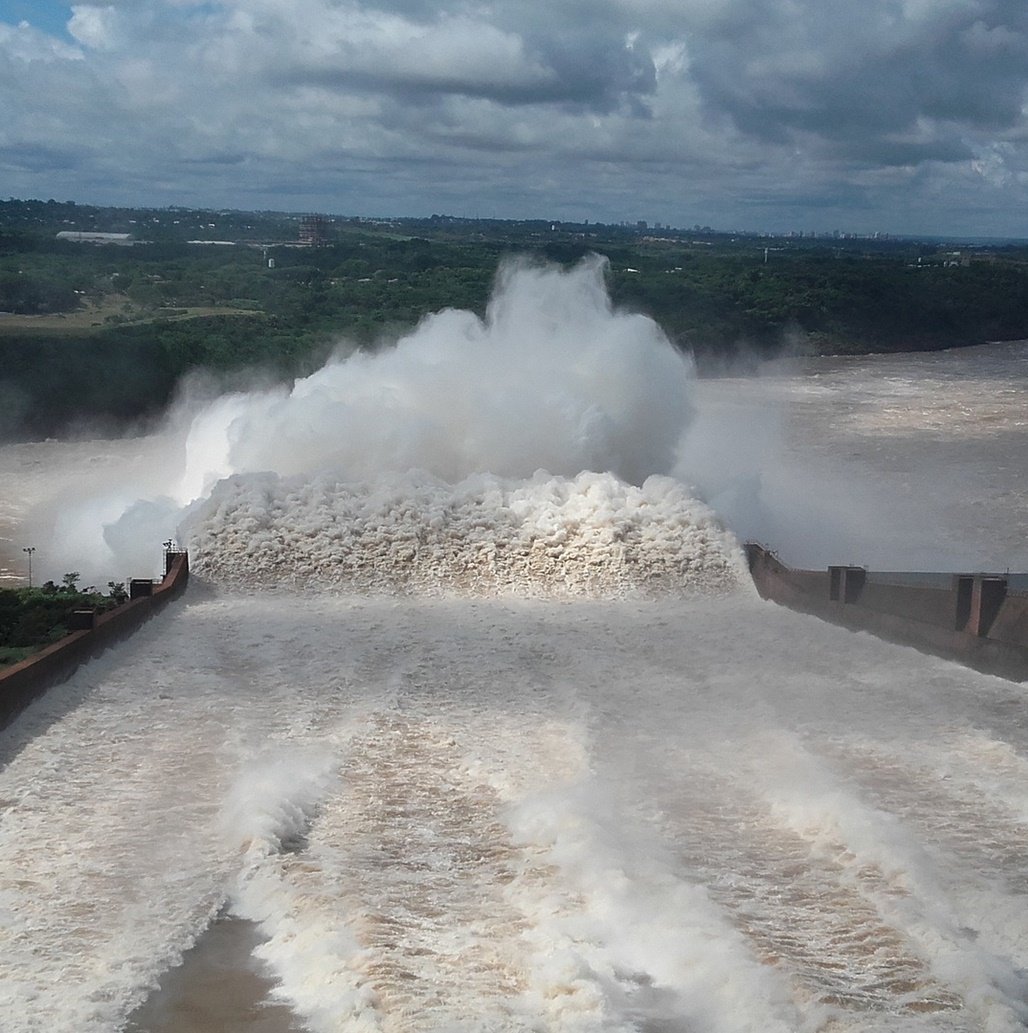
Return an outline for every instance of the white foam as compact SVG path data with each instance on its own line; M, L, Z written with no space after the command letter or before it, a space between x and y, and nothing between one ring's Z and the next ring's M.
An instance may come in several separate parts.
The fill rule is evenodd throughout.
M776 819L812 843L815 855L830 857L876 906L885 921L915 942L939 983L959 991L968 1007L974 1009L985 1030L1014 1032L1023 1028L1028 1016L1025 994L1028 982L1009 957L996 955L977 942L976 915L964 912L961 892L954 892L914 830L893 815L872 806L803 748L797 737L781 731L761 737L759 749L752 752L754 773Z
M605 602L386 598L274 592L187 600L39 702L0 738L8 763L0 773L0 1004L6 1033L111 1033L228 897L236 912L260 923L277 992L316 1033L350 1027L374 1031L621 1033L640 1029L901 1031L1011 1029L1026 928L1023 883L998 879L1018 842L1022 722L1009 722L1013 738L981 732L980 719L1010 699L1010 686L742 597ZM925 766L950 764L973 803L975 756L993 757L978 799L1010 794L977 815L929 777L901 778L886 800L850 779L856 748L868 743L900 753L909 745ZM928 834L951 819L984 844L972 853ZM808 743L840 745L828 760L810 760ZM991 933L972 911L1007 915Z
M796 1030L804 1025L783 979L757 959L751 946L710 898L706 889L685 879L652 828L609 806L614 793L592 779L520 801L510 815L515 838L527 855L507 894L525 916L528 940L534 947L527 997L535 1013L544 1015L553 1028L626 1030L674 1025L726 1033ZM602 1014L604 1021L576 1025L575 1016Z
M189 540L195 572L221 584L431 594L607 597L731 590L738 585L743 569L739 548L712 513L670 478L650 477L638 489L609 474L582 473L570 480L541 473L529 481L504 481L494 477L476 477L452 486L427 475L381 477L369 484L346 484L327 478L285 480L273 475L234 478L222 483L182 536Z

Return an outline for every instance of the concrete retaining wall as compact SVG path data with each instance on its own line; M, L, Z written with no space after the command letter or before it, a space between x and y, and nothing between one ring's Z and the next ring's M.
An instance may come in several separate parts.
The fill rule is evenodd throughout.
M188 556L185 552L168 552L166 556L165 576L159 583L132 581L132 598L124 604L101 614L90 611L76 611L74 623L80 627L52 645L18 663L0 670L0 727L6 725L30 702L52 685L69 677L82 663L131 633L185 590L189 577Z
M1019 681L1028 680L1028 593L1012 589L1009 575L871 572L858 567L833 566L824 571L800 570L787 567L773 553L754 542L745 545L750 571L761 597L854 630L866 630L882 637L957 661L980 670Z

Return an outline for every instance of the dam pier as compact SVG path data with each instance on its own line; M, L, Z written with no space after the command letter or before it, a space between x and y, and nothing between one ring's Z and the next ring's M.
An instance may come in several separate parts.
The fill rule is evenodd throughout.
M749 568L759 594L764 598L852 630L865 630L882 638L963 663L978 670L1017 681L1028 680L1028 574L899 572L873 572L859 566L833 565L824 570L791 569L766 547L750 541L745 548Z

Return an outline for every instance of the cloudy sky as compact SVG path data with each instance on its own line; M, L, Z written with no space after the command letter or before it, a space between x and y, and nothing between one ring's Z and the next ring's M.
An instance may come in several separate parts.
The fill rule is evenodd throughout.
M729 229L929 233L1028 237L1028 0L283 0L116 0L100 4L44 0L0 0L0 195L86 202L310 210L363 215L455 215L711 225Z

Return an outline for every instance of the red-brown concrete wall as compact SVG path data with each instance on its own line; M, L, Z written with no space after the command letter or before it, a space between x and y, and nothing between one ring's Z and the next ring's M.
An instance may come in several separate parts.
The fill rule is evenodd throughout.
M956 608L955 598L952 589L911 587L867 582L860 595L858 605L882 614L887 614L906 619L914 619L941 627L952 626Z
M154 589L152 595L135 599L96 617L92 629L73 632L52 645L21 662L0 671L0 727L7 724L30 702L52 685L67 678L84 662L118 640L128 635L173 599L181 595L189 582L188 554L183 553L169 553L165 577Z
M751 574L761 597L851 629L869 631L883 638L962 662L978 669L1020 681L1028 679L1028 596L1014 592L1006 593L984 635L973 633L973 621L961 628L958 610L958 576L937 575L944 584L937 587L906 583L889 583L889 575L868 574L851 602L832 600L830 572L790 569L765 548L750 542L746 547Z

